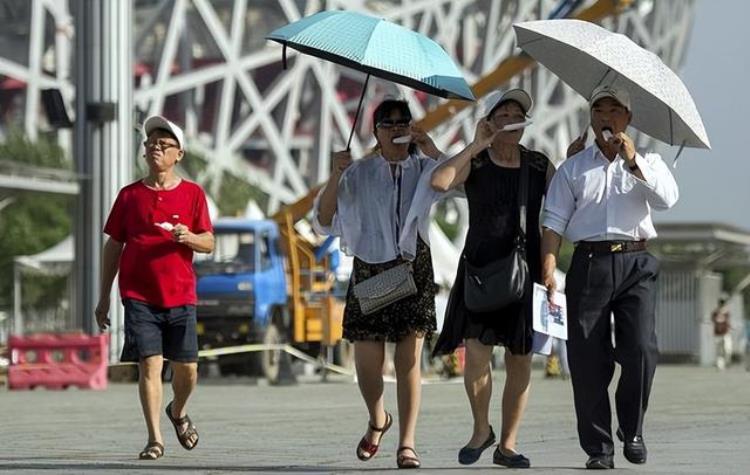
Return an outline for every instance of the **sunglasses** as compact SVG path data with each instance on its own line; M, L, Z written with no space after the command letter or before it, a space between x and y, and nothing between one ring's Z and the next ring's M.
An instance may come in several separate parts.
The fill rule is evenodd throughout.
M384 119L377 123L377 127L380 128L389 129L399 127L403 128L407 127L411 125L411 119Z

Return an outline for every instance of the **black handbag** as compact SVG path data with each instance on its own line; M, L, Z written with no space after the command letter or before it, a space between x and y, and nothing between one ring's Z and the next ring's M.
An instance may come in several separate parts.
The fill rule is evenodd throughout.
M526 229L528 190L528 165L522 157L520 169L520 178L518 194L519 220L519 226L514 247L509 255L480 267L473 265L463 255L465 272L464 279L464 300L466 308L473 312L487 312L497 310L522 299L528 286L530 277L526 257Z

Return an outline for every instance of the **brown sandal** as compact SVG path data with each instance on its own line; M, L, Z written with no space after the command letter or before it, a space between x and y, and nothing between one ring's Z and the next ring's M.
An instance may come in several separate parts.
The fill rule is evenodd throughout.
M164 454L164 447L160 442L150 441L140 453L138 458L141 460L155 460L162 457Z
M400 446L397 451L397 465L399 469L415 469L421 467L421 463L418 455L415 449L411 447L405 446ZM414 453L415 457L410 456L402 454L402 452L406 451L408 450Z
M378 440L378 444L371 443L363 436L357 447L356 454L360 461L367 461L374 457L378 450L383 437L393 423L393 419L390 413L386 412L386 421L383 427L379 428L376 427L369 421L369 429L373 432L380 432L381 436ZM366 453L370 455L365 455Z
M167 416L174 426L179 443L187 450L192 450L197 446L199 439L197 429L187 414L181 418L175 418L172 414L172 408L173 400L167 405L166 410ZM187 424L187 428L183 432L179 431L184 424ZM190 441L193 434L195 438L194 442L190 446Z

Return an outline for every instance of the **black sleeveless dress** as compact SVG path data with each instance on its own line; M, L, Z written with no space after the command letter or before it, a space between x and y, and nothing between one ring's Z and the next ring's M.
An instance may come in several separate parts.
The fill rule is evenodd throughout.
M455 282L451 290L442 331L434 351L435 355L452 353L465 339L475 338L485 345L504 345L514 354L527 354L531 351L532 336L531 291L527 293L522 301L492 312L478 313L469 311L464 305L464 258L472 264L480 266L508 255L513 248L519 225L518 194L520 175L520 168L508 168L495 165L486 151L472 160L470 173L464 185L469 208L469 227L462 258L459 264ZM539 220L542 202L545 191L547 169L549 161L545 155L521 147L521 157L529 166L527 230L527 260L531 277L534 282L541 282L541 232Z

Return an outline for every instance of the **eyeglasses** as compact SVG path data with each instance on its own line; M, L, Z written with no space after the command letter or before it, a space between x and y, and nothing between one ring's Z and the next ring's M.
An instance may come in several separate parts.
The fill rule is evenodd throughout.
M170 148L179 148L179 144L173 142L169 142L160 140L158 141L147 141L143 143L146 148L154 148L158 147L161 150L166 150Z
M411 119L384 119L377 123L377 127L380 128L389 129L399 127L403 128L407 127L411 125Z
M490 121L491 121L497 124L509 119L513 122L524 122L525 118L523 115L519 114L505 115L499 114L495 114L490 117Z

